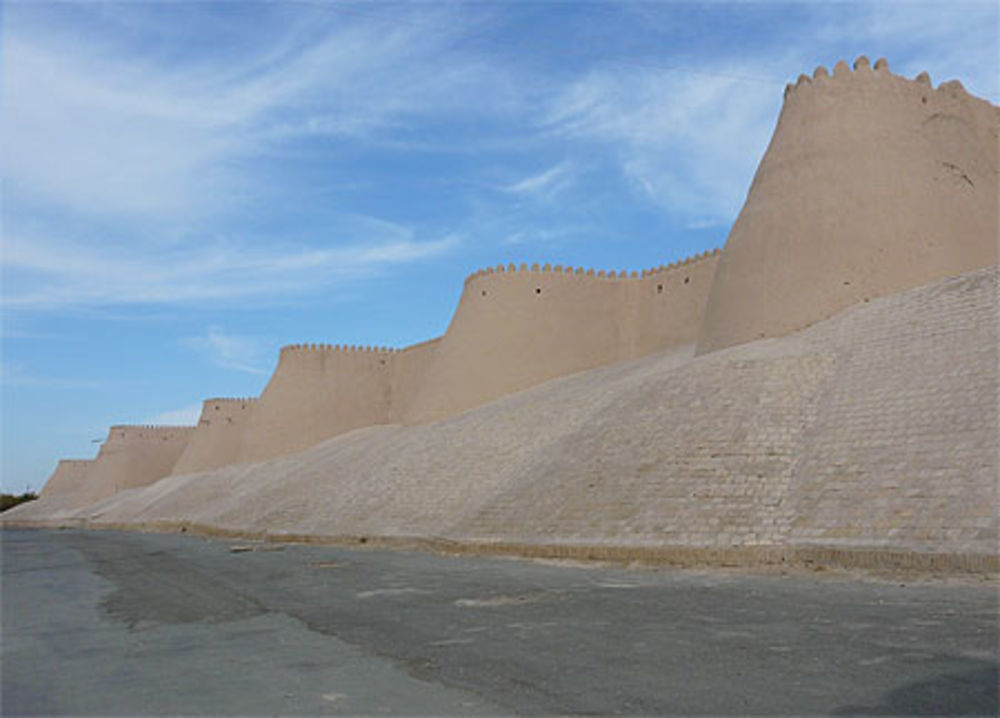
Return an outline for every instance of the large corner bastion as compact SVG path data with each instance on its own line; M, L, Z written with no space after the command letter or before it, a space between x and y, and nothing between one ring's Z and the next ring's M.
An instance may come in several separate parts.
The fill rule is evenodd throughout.
M968 94L956 80L934 87L926 73L910 80L862 57L789 84L776 129L724 248L666 266L622 272L544 265L499 265L468 276L445 334L406 348L297 345L285 347L260 398L206 400L197 427L112 427L95 460L61 460L38 500L4 513L4 524L65 524L311 540L348 540L525 555L729 562L811 561L996 572L998 444L998 193L1000 109Z

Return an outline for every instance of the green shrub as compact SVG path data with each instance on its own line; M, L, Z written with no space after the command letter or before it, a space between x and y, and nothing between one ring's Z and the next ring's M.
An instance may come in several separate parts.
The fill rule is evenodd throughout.
M0 494L0 512L5 511L17 505L25 502L34 500L38 498L37 494L31 491L27 491L19 495L4 493Z

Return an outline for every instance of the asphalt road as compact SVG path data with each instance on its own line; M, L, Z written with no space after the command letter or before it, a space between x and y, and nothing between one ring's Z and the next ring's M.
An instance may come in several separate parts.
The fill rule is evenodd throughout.
M642 571L558 566L499 559L459 559L416 553L300 546L232 553L235 542L107 532L6 530L2 535L2 714L150 715L155 714L660 714L997 714L997 591L994 585L936 585L668 571Z

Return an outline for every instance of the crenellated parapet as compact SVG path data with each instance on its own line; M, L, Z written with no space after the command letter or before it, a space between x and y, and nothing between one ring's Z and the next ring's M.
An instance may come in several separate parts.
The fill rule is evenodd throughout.
M478 279L494 275L535 275L540 274L587 279L626 281L639 280L660 273L676 269L717 256L722 250L713 249L673 262L642 270L606 270L547 263L519 264L511 263L482 268L468 275L465 280L465 286Z
M224 418L230 422L238 420L241 416L249 414L260 399L256 397L233 398L229 397L217 397L204 400L199 421L199 427L212 422L215 418Z
M146 440L167 440L187 437L193 432L195 427L191 426L171 425L112 425L109 430L107 442L117 441Z
M280 350L281 355L296 353L316 352L329 353L338 353L389 354L398 350L384 346L358 345L314 343L303 343L283 346Z
M931 89L949 96L954 96L959 93L970 97L960 81L953 80L942 83L935 89L932 84L930 76L926 71L918 73L912 80L890 72L888 61L881 57L872 64L866 55L860 55L850 67L844 60L837 61L831 73L822 65L815 68L812 75L800 74L795 82L786 85L784 95L786 101L799 95L798 94L854 85L866 82L879 82L886 83L890 80L901 85L905 83L911 85L914 90L924 92Z

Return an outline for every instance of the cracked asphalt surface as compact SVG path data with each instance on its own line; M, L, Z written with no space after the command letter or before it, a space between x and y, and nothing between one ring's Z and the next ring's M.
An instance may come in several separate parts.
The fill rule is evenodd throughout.
M328 547L255 545L182 536L75 531L5 530L2 534L2 714L128 715L507 714L998 714L996 584L938 584L554 565L499 559L453 558L418 553Z

